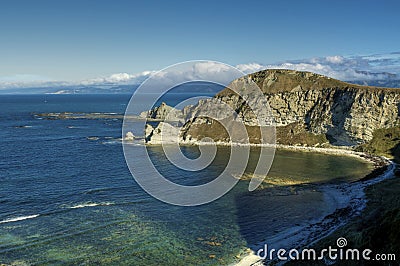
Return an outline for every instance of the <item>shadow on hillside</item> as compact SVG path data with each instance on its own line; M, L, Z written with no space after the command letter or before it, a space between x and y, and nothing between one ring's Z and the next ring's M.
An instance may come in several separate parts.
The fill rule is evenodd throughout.
M394 160L396 163L400 163L400 143L396 144L393 148L390 149L391 154L394 156Z
M326 109L329 108L330 109L329 118L331 121L332 125L327 127L327 131L325 135L330 144L341 146L345 146L352 145L353 142L345 129L345 120L351 118L350 111L355 100L356 92L351 92L340 90L336 90L332 96L332 103L327 102L320 106L316 106L309 110L305 117L306 124L308 129L310 129L311 125L318 126L326 123L327 117L319 114L324 114ZM328 105L333 105L329 107Z

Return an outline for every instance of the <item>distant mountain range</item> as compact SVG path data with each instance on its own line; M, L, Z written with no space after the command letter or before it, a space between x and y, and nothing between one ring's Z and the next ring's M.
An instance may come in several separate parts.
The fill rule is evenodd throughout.
M139 85L129 85L107 86L81 86L67 86L45 87L19 88L5 89L0 90L0 94L127 94L132 93L136 90Z
M116 85L110 86L100 85L84 86L80 85L72 86L39 87L27 88L20 88L4 89L0 90L0 94L132 94L141 84L133 84L131 85ZM209 83L201 82L193 82L182 85L180 85L172 89L172 93L194 93L198 92L207 93L216 93L220 91L224 88L219 85Z
M365 81L361 80L351 81L347 81L347 82L361 85L370 86L384 87L391 88L400 88L400 80L398 79L390 79L386 80L371 80Z
M1 89L0 94L132 94L141 84L121 85L103 85L82 85L60 86L56 86L20 88ZM215 85L193 82L194 83L178 86L172 90L175 93L188 93L186 92L194 93L199 92L216 93L222 90L224 88ZM400 80L396 75L389 76L385 79L367 80L348 80L345 82L368 86L375 86L393 88L400 88Z

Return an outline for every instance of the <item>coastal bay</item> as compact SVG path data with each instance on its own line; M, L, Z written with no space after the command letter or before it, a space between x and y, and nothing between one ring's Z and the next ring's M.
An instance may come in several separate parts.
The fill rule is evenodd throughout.
M1 167L8 174L2 179L0 236L1 241L0 256L2 263L52 264L57 263L131 263L147 265L149 261L172 263L178 265L190 263L212 265L227 264L239 261L248 254L247 248L297 225L303 226L334 211L335 206L321 188L331 182L338 184L351 182L364 176L373 168L372 164L356 158L308 152L278 150L275 162L271 171L271 178L281 183L268 184L254 194L248 191L248 181L240 181L235 189L214 203L199 207L188 208L169 206L153 199L137 186L125 165L121 149L121 120L108 118L92 119L69 119L49 120L37 118L32 112L86 112L121 113L128 96L103 97L58 95L37 97L36 103L21 96L3 98L2 137L5 149L13 151ZM166 163L159 147L149 146L148 151L159 167L178 183L204 182L216 176L226 163L229 147L221 147L214 162L206 172L194 175L179 171ZM183 151L195 158L199 151L195 146L183 146ZM19 184L27 182L31 184L28 191ZM24 151L24 157L17 156L16 151ZM252 156L257 156L257 147L253 147ZM23 168L15 167L16 163L28 166ZM105 111L103 100L109 103ZM45 97L48 105L42 104ZM49 154L55 160L49 161ZM284 224L275 222L286 220ZM31 148L26 149L28 141ZM98 137L91 140L90 136Z

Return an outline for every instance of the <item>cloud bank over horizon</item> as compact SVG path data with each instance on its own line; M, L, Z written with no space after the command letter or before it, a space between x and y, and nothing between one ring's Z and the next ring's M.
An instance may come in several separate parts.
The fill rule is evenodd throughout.
M308 71L324 75L333 78L345 81L362 81L400 78L400 51L387 54L379 54L364 56L342 56L338 55L334 56L320 57L301 60L288 60L288 61L276 64L269 64L265 65L256 63L238 65L237 68L246 73L250 73L266 69L289 69L301 71Z
M344 56L338 55L323 57L318 57L300 60L290 60L273 64L252 63L240 64L235 67L246 74L255 72L266 69L289 69L301 71L308 71L345 81L364 81L375 80L400 79L400 52L392 52L394 53L367 55L369 56ZM100 77L77 81L58 81L46 77L34 75L19 75L0 77L0 89L26 88L41 87L59 87L84 86L110 86L133 85L138 85L150 76L157 73L155 70L151 71L148 70L138 73L131 74L127 73L117 73L104 77ZM183 73L172 73L170 79L175 75L186 75L194 79L206 71L215 73L217 75L223 74L223 69L217 68L213 62L204 62L197 65L190 71Z

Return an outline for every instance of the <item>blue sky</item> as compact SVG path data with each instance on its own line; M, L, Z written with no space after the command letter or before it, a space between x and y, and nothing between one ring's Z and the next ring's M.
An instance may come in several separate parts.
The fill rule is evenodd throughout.
M6 0L0 2L0 81L34 80L72 81L104 77L117 73L138 73L149 70L156 70L185 60L202 59L216 60L233 65L253 63L258 63L262 65L285 61L338 55L348 57L363 55L381 54L399 51L400 38L398 12L400 8L400 1L203 1L44 1L38 0L32 1Z

